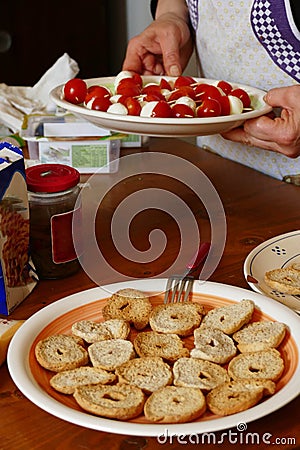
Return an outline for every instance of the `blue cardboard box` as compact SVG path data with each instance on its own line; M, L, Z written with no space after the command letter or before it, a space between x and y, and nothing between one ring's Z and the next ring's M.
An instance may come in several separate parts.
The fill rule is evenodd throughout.
M37 283L34 273L34 268L30 260L29 243L29 215L28 198L23 154L20 149L7 142L1 142L0 145L0 314L9 315L27 296L32 290Z

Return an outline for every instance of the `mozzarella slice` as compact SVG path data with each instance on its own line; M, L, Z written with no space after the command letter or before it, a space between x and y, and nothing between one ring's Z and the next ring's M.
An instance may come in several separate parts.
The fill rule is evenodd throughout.
M164 97L167 98L170 96L171 91L167 89L161 89L161 92Z
M151 117L153 110L158 103L158 101L150 101L145 103L141 110L140 116L145 117Z
M124 104L118 103L113 103L112 106L111 104L107 110L108 113L116 114L121 115L128 115L128 111Z
M112 103L118 103L119 99L123 96L119 94L116 94L110 97L111 104Z
M93 98L86 103L84 103L84 104L87 109L92 109L92 105L94 100Z
M196 102L194 100L187 96L183 96L176 100L175 104L184 104L188 106L194 110L196 109Z
M230 107L230 115L235 114L241 114L243 111L243 104L241 100L237 97L229 95L228 96Z

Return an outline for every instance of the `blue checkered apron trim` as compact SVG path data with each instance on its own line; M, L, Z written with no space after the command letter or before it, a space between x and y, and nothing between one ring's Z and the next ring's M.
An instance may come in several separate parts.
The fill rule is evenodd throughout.
M194 30L196 31L198 23L198 0L186 0L187 6L188 4L190 18L191 24Z
M251 12L251 22L253 30L257 38L263 46L273 61L285 72L300 83L300 41L293 33L288 18L284 0L255 0Z

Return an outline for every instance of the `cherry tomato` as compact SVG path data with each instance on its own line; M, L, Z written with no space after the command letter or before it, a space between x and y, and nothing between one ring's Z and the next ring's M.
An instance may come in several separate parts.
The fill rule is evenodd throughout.
M123 71L118 74L122 76L121 77L120 81L123 79L127 78L128 79L132 79L135 83L141 87L143 83L141 75L132 71Z
M178 76L174 83L174 88L177 88L183 86L190 86L192 84L196 83L196 82L192 77L188 76Z
M110 99L112 104L113 103L120 103L125 104L125 100L129 97L125 97L127 96L116 94L118 95L112 96Z
M69 102L75 104L79 104L84 102L87 91L87 86L84 80L77 78L76 78L69 80L64 86L63 91L64 99Z
M223 96L221 96L218 100L221 106L221 115L223 116L230 115L230 103L229 99L227 95Z
M176 103L172 108L172 111L173 117L182 118L190 118L194 117L194 113L193 109L189 106L185 104Z
M161 95L151 94L152 93L148 94L144 97L143 96L143 100L144 102L148 102L155 101L164 100L164 97L160 96Z
M129 79L135 82L138 86L142 87L143 82L142 79L141 75L132 71L121 71L115 78L115 83L114 81L115 87L115 89L120 82L121 81L125 79Z
M141 111L141 106L137 99L130 97L121 96L118 102L123 104L127 108L129 116L130 115L135 116L139 116Z
M91 85L87 90L87 91L84 102L87 103L92 99L96 97L105 97L103 96L110 97L111 95L111 91L110 93L109 89L104 86L98 85Z
M217 100L209 98L205 98L199 106L197 107L196 112L196 116L200 118L216 117L221 115L221 106L219 102Z
M172 90L172 86L171 85L166 79L162 78L160 81L160 88L162 89L166 89L171 91Z
M218 100L222 95L220 91L216 86L203 83L201 83L194 87L194 89L197 101L198 100L202 100L207 98L211 99Z
M251 105L251 100L247 92L244 90L240 88L239 88L232 90L230 93L230 95L237 97L242 101L244 108L249 108Z
M217 87L221 88L223 92L227 95L232 91L232 87L231 84L223 80L222 80L218 82Z
M149 84L143 88L141 93L144 95L154 96L157 98L155 99L165 100L165 98L161 91L161 89L159 85Z
M186 96L191 98L195 100L196 99L196 95L194 89L190 86L181 86L173 91L168 98L168 101L173 101L178 99L181 97Z
M170 106L166 101L162 100L161 99L153 109L151 116L151 117L164 118L168 118L172 117L172 110Z
M143 85L143 80L140 74L135 72L131 72L129 71L130 75L131 73L131 78L138 86L142 87ZM130 78L129 76L128 78Z
M90 101L87 105L88 108L93 110L102 111L106 112L108 108L111 104L109 97L104 97L96 97Z
M123 78L119 83L116 88L116 94L124 95L128 97L133 97L138 96L141 92L141 87L137 84L133 78Z

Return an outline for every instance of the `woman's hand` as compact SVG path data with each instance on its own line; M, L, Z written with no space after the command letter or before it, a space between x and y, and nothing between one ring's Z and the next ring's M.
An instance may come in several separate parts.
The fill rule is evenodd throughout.
M247 120L242 127L230 131L221 135L226 139L243 143L249 146L254 146L281 153L291 158L295 158L300 156L300 85L296 85L283 88L276 88L272 89L266 94L265 99L266 103L275 108L281 108L281 113L279 117L272 117L267 115L254 119Z
M160 75L179 76L186 66L193 51L193 44L187 19L170 12L162 15L153 22L140 34L134 37L129 41L125 58L123 65L122 70L128 70L147 75Z

